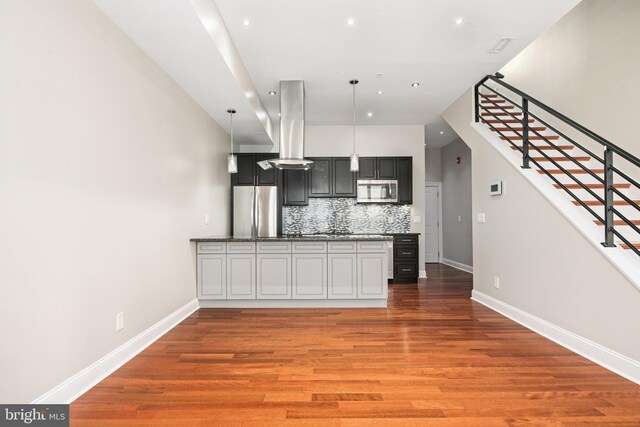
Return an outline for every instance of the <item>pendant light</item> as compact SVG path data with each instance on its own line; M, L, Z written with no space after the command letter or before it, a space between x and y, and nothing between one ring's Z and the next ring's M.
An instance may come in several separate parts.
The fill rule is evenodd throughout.
M360 82L356 79L354 79L349 82L353 88L353 151L350 157L350 171L355 172L359 171L359 156L356 152L356 102L355 91L356 85Z
M233 144L233 115L237 111L234 109L228 109L227 111L230 115L230 153L227 157L228 163L228 173L237 173L237 157L233 153L234 149Z

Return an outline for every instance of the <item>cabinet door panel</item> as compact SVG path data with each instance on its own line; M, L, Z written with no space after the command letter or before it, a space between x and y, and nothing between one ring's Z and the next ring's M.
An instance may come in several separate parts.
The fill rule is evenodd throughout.
M387 289L388 285L387 280L387 254L357 254L357 260L358 268L357 272L358 294L358 299L378 299L387 297Z
M227 254L227 299L255 299L255 271L255 254Z
M376 158L372 157L361 157L359 161L359 170L357 175L359 179L376 179Z
M355 254L328 254L328 299L353 299L357 298L357 255Z
M327 299L327 254L293 254L292 259L292 267L293 299Z
M265 160L277 158L279 154L275 153L271 153L267 154L255 154L255 162L254 164L256 180L256 185L262 186L277 185L278 183L278 168L273 168L265 170L257 164L257 162Z
M376 159L377 173L377 179L390 180L397 179L397 175L396 170L397 162L395 157L381 157Z
M284 205L308 205L308 180L309 172L301 170L284 170L283 173L284 177L283 182Z
M197 256L197 284L198 298L203 299L226 299L226 255L222 254L206 254Z
M291 299L291 254L257 254L257 295L258 299Z
M311 158L314 162L313 166L309 172L310 185L309 186L309 197L331 197L332 193L332 163L330 158Z
M412 204L413 198L413 184L412 157L402 157L397 160L398 169L397 173L398 185L398 203L405 204Z
M236 154L237 158L237 173L231 174L231 178L232 186L250 186L254 185L255 157L253 154Z
M356 172L350 172L350 158L333 158L333 195L336 197L356 197L356 179L357 177Z

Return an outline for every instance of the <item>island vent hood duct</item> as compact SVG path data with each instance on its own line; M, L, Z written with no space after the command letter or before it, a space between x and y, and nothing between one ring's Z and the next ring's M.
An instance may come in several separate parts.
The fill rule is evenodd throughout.
M314 162L304 158L305 107L304 81L300 80L280 81L280 134L279 153L280 157L276 159L268 160L269 164L280 169L289 169L308 170Z

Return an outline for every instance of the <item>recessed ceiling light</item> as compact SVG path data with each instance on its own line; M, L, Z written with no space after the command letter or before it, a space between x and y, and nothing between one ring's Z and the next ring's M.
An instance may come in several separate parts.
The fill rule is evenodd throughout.
M442 131L440 131L440 134L442 135L445 133Z
M455 22L457 25L461 25L464 21L463 22L463 18L460 17L456 19Z
M367 115L368 117L372 117L373 115L373 113L372 112L368 112Z
M251 23L252 22L248 19L246 17L243 21L243 25L245 26L249 26Z
M353 18L349 18L347 21L347 23L349 26L353 26L355 24L355 20Z
M420 84L421 83L415 82L410 85L413 87L418 87Z
M276 92L274 91L269 91L268 94L272 96L276 95Z
M383 73L377 73L377 75L376 75L378 79L381 79L383 77Z
M380 95L384 93L383 92L382 90L378 90L377 93L378 94Z

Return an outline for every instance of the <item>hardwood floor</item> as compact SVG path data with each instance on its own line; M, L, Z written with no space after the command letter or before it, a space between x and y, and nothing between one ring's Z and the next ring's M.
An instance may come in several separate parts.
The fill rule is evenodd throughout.
M640 386L616 375L470 300L471 275L449 267L431 264L427 268L429 279L413 285L392 285L389 309L201 309L71 405L72 426L164 425L169 426L208 425L372 426L377 425L421 426L640 426Z

